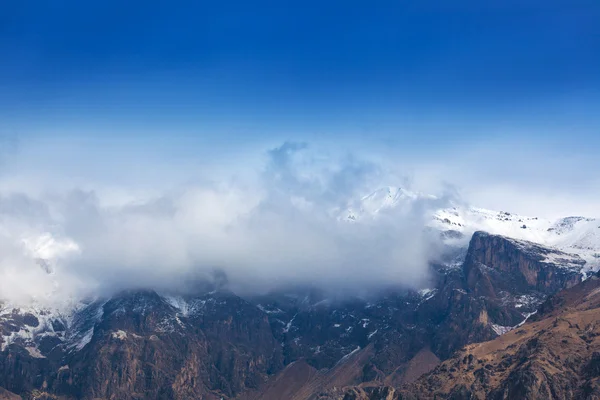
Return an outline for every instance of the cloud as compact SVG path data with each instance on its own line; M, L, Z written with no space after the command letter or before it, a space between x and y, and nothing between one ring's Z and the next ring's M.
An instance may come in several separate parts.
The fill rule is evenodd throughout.
M50 293L64 297L106 292L137 287L183 291L192 289L190 285L212 276L215 270L224 271L234 291L257 292L293 284L310 285L333 290L367 290L390 284L419 286L427 279L427 264L434 249L424 228L428 212L442 200L423 198L404 207L388 211L389 215L356 225L340 218L351 201L377 188L386 175L382 166L350 156L335 157L313 151L305 144L287 142L268 151L265 162L251 180L229 179L214 181L206 179L179 186L156 195L116 205L105 202L99 192L77 188L64 191L47 191L37 196L20 193L3 194L0 198L0 223L2 230L3 255L0 259L0 289L3 295L15 298L43 297ZM53 275L47 275L40 266L40 258L49 263Z
M215 270L225 271L233 290L258 292L293 284L309 284L340 291L372 290L386 284L420 286L427 278L427 261L438 257L438 246L425 229L430 211L458 201L478 206L542 217L577 215L597 216L597 160L533 143L483 140L427 154L394 147L385 151L365 145L347 154L342 146L319 147L305 142L283 142L255 154L250 150L237 150L206 157L212 149L202 147L197 159L179 159L179 153L152 148L152 158L135 146L93 145L85 142L64 147L62 142L45 141L21 146L16 157L13 151L0 175L0 294L13 298L43 297L51 292L66 297L138 287L185 291L213 276ZM388 185L406 187L438 197L419 197L403 206L380 211L380 217L354 224L339 219L365 195ZM40 267L40 259L50 259L51 277Z

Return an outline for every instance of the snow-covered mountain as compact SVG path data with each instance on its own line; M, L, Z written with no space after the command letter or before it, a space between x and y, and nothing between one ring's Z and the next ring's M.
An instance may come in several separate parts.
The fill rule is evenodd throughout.
M444 241L454 246L466 247L471 236L476 231L483 231L553 247L563 252L577 254L586 261L585 271L600 269L600 219L577 216L572 216L555 219L548 219L535 216L524 216L505 211L494 211L449 201L449 207L436 208L436 196L419 193L396 187L385 187L350 203L349 207L340 214L340 219L358 223L365 220L380 218L394 218L397 212L408 212L417 206L427 210L428 226L443 233Z
M294 366L305 366L317 380L306 383L308 392L364 381L405 383L430 369L468 343L487 341L524 325L550 295L579 284L587 275L589 283L599 278L588 273L598 267L600 244L600 222L590 218L572 217L553 220L480 209L397 188L385 188L357 200L331 220L343 228L375 222L403 223L406 215L425 219L426 231L463 257L451 264L432 263L429 289L417 290L399 287L383 288L376 296L346 295L339 298L310 287L287 288L261 295L241 297L230 291L222 279L187 295L134 289L96 300L52 302L38 297L28 306L0 301L0 369L0 385L15 393L47 393L75 398L108 398L112 392L125 399L129 393L150 393L145 398L156 398L164 390L176 390L179 398L232 398L257 389L256 382L276 382L285 374L298 381ZM24 242L32 260L42 259L34 269L52 283L58 274L45 266L61 265L59 255L77 248L47 237ZM276 395L254 398L283 398L275 384L260 388ZM410 372L424 355L428 359L426 369ZM162 371L177 371L171 376Z
M380 189L359 199L349 201L349 208L343 212L342 218L352 221L356 221L368 217L374 217L384 213L387 211L401 209L408 211L417 201L428 200L435 200L436 196L426 195L409 191L402 188L389 186Z

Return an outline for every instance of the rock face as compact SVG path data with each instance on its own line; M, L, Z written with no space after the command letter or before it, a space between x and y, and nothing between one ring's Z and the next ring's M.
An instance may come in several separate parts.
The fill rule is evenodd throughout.
M91 329L73 337L74 342L62 344L62 355L54 357L51 353L32 355L17 344L11 344L2 354L0 376L3 385L13 391L33 397L34 391L43 391L72 398L91 399L95 398L118 399L139 398L190 399L199 397L209 399L231 398L248 389L257 387L267 376L281 369L283 357L280 344L274 340L266 315L251 304L230 293L220 293L184 299L187 308L184 312L153 291L127 292L106 302L93 303L80 312L80 325Z
M547 248L530 242L506 238L498 235L491 235L484 232L476 232L472 238L464 267L468 286L478 295L490 297L499 297L502 291L509 292L520 292L535 291L546 295L554 293L563 288L570 287L578 283L581 279L580 273L585 261L578 256Z
M468 346L458 354L412 385L404 388L400 397L472 399L573 399L598 399L600 392L600 372L598 368L600 355L600 279L595 276L582 283L562 292L549 302L560 307L546 307L546 311L541 311L537 319L492 341Z
M420 380L411 386L420 376L434 370L434 377L444 368L454 377L459 369L447 364L464 345L515 336L522 328L518 327L538 309L547 296L563 288L578 288L584 261L578 257L527 242L477 232L472 239L463 264L458 267L431 265L432 287L417 292L403 288L391 288L370 299L347 297L335 299L317 291L299 288L244 299L224 289L205 291L193 296L172 296L149 291L125 292L109 299L91 301L78 307L72 314L63 315L37 310L0 308L0 386L27 399L58 398L64 399L282 399L395 399L430 393L453 393L454 398L485 393L487 389L473 389L473 382L465 378L461 385L449 388ZM523 386L541 391L552 382L532 386L541 376L537 365L506 381L511 394ZM540 314L558 312L567 300L556 297L542 304ZM600 366L600 356L584 361L591 375ZM469 373L481 370L468 356L463 366ZM513 355L501 368L518 364L519 356ZM551 385L564 385L572 376L567 374ZM493 381L484 370L482 379Z
M531 400L554 399L600 399L600 277L593 276L587 280L560 292L546 301L532 320L518 328L491 341L469 345L413 383L399 387L373 386L350 387L336 391L331 391L320 398L333 400L362 399L376 400L429 399L526 399Z
M585 262L579 257L524 241L520 241L483 232L476 232L471 239L465 260L461 269L444 274L443 281L435 295L418 310L419 320L429 320L429 332L432 338L431 347L438 356L443 359L450 357L452 353L466 344L488 340L511 329L525 320L532 314L547 296L561 289L570 287L581 281L582 277L580 271Z
M473 237L464 263L461 268L450 269L439 267L434 270L437 282L434 289L424 291L413 301L409 295L393 296L366 307L366 311L355 305L345 313L340 313L340 307L302 310L296 316L320 312L320 318L305 316L302 320L319 321L318 326L336 326L356 329L356 323L345 326L346 320L368 321L369 330L375 333L369 342L372 347L371 354L356 353L346 362L351 363L361 357L362 375L349 374L345 381L332 384L315 371L323 365L311 358L310 348L316 346L321 337L316 330L305 331L306 327L294 319L286 328L286 332L304 353L304 357L315 369L314 373L306 378L307 384L297 391L303 394L289 399L376 399L411 398L414 393L395 390L436 367L440 360L449 358L466 344L495 339L500 334L511 331L530 317L554 288L571 287L581 280L581 275L575 265L584 265L579 258L551 249L524 242L478 232ZM297 382L297 376L288 371L275 377L279 386ZM535 280L526 281L524 277L513 279L510 275L526 273L531 269L535 272ZM281 398L276 390L266 390L263 394L265 399ZM328 367L329 374L344 373L340 364ZM302 346L307 337L316 342L306 348ZM482 282L487 283L488 292L482 290ZM306 387L313 387L312 393L306 394ZM349 389L342 389L344 384L349 385ZM332 334L328 340L339 337ZM472 274L475 269L480 275Z

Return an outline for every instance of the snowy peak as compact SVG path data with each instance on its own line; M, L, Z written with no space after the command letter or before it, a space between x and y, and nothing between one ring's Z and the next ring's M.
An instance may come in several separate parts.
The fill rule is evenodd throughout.
M413 192L401 187L388 186L377 190L355 201L350 201L350 205L346 211L346 215L342 215L342 218L353 222L366 217L374 218L386 211L395 210L405 210L410 208L414 202L420 199L435 199L435 196L425 195L417 192Z
M362 198L360 202L364 211L376 213L383 209L394 207L401 201L412 200L418 197L415 193L409 192L402 188L398 188L389 186L378 190Z
M600 248L598 245L600 242L600 220L591 218L577 217L569 217L558 220L547 231L555 237L557 241L567 246L582 250L587 250L595 253L596 258L600 258Z
M433 217L432 226L443 231L448 230L455 230L463 233L465 237L469 237L473 232L478 230L500 235L510 238L534 243L557 249L565 253L575 253L587 262L585 269L596 270L600 267L600 221L596 219L579 217L569 217L556 220L524 216L503 211L498 212L472 207L457 208L437 210Z
M496 211L450 202L444 207L432 209L427 227L441 232L441 237L445 244L466 249L468 241L474 232L483 231L511 238L530 242L553 248L564 253L572 253L581 257L585 262L584 272L600 269L600 220L586 217L566 217L558 219L548 219L535 216L525 216L506 211ZM435 200L435 196L410 191L406 189L390 186L382 188L355 201L340 218L352 222L368 219L390 217L394 211L409 212L418 201Z

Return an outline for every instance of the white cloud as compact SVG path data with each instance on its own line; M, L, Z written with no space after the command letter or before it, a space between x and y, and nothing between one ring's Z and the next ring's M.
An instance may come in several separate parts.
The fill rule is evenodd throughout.
M428 208L434 206L425 199L410 209L399 209L388 217L360 225L337 220L336 215L348 205L348 201L377 187L383 174L380 166L348 157L336 160L316 155L301 145L286 143L268 153L267 162L250 182L236 179L180 185L157 196L117 205L102 201L100 193L78 189L46 192L38 195L6 194L1 198L0 215L6 235L2 243L11 248L0 261L1 281L17 285L10 291L3 286L2 295L44 296L50 290L67 295L139 287L182 290L218 269L225 271L235 290L265 290L287 284L309 284L336 289L368 288L395 283L416 286L426 278L427 263L432 251L423 229ZM47 258L52 265L53 275L44 275L34 262L35 258Z
M598 184L592 159L561 155L540 147L496 145L488 141L461 148L453 147L432 157L402 153L386 160L376 157L376 148L357 149L369 159L346 155L339 148L329 151L289 142L269 150L258 164L255 156L225 158L220 162L177 161L177 157L145 159L144 153L133 148L119 150L118 157L103 147L83 146L60 151L60 146L48 146L48 153L24 149L5 166L0 177L0 295L23 299L52 292L67 295L128 288L133 286L185 290L218 269L224 270L237 290L263 290L292 283L313 284L336 289L370 288L392 283L418 286L426 278L427 262L436 256L435 247L423 229L430 209L444 206L447 198L461 196L477 206L538 216L597 215ZM353 200L385 185L409 186L417 190L438 195L439 200L423 198L406 208L394 208L383 218L359 224L344 223L333 217ZM50 259L54 275L48 276L35 262L36 257Z

